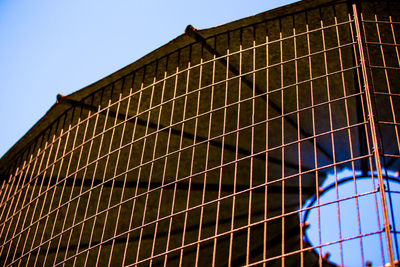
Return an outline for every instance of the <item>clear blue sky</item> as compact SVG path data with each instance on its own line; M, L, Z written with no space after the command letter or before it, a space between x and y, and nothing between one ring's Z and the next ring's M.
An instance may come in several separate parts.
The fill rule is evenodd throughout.
M290 0L268 1L262 0L186 1L182 0L170 1L153 1L117 0L113 1L93 0L69 0L62 1L40 0L32 1L24 0L0 0L0 157L36 123L55 102L57 93L67 95L88 85L106 76L131 63L183 33L186 26L190 24L199 29L216 26L294 2Z

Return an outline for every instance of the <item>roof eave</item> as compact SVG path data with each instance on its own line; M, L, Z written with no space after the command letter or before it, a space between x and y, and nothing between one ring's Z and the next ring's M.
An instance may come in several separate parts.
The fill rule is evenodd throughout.
M153 62L158 59L181 48L196 42L196 41L186 34L183 34L164 45L136 61L96 82L89 85L67 96L65 98L79 101L94 92L111 83L116 81L142 67ZM250 25L305 11L318 6L341 2L346 2L346 0L304 0L280 7L255 15L207 29L199 30L203 37L207 38L219 34L230 31ZM9 165L19 154L23 152L26 147L38 136L55 120L71 107L70 106L62 104L56 102L37 123L32 126L23 137L16 142L0 159L0 175L5 176Z

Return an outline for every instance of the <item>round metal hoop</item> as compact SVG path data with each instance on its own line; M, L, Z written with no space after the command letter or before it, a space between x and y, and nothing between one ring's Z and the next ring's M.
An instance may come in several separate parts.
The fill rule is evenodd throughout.
M371 179L371 177L364 174L360 174L350 177L346 177L339 179L335 182L330 183L327 187L323 188L319 187L319 198L332 189L336 187L347 183L353 181L363 179ZM305 226L303 232L303 239L304 243L308 245L313 246L313 245L305 231L309 226L309 222L307 222L311 209L314 205L317 200L317 196L315 194L311 199L310 203L304 207L306 210L304 214L303 218L301 218L302 224ZM328 252L324 255L320 255L314 248L310 251L317 257L321 257L325 264L328 264L328 266L341 266L329 260L330 255ZM385 175L383 177L385 181L390 182L396 183L400 184L400 180L396 178ZM379 188L374 190L371 194L379 192ZM396 260L396 265L394 266L399 266L399 262L400 261ZM385 185L385 192L392 192L387 190ZM368 261L366 266L372 266L368 265ZM376 177L373 178L376 179Z

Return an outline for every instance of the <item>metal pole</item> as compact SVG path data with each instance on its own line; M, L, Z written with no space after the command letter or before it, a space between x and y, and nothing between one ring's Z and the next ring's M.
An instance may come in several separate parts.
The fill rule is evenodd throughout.
M388 253L390 262L390 266L394 266L394 261L392 245L391 238L391 234L386 201L384 184L380 159L378 143L375 126L374 116L373 112L371 94L369 87L367 72L366 62L363 49L363 42L362 42L360 26L356 4L352 4L353 10L354 22L358 47L360 56L360 62L363 80L367 106L368 118L370 124L372 144L373 146L373 151L379 183L379 189L381 197L382 203L382 209L384 220L384 228L386 236L387 241Z

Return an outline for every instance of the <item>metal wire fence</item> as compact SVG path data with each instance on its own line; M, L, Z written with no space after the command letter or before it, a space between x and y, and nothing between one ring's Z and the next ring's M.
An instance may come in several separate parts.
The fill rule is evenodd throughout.
M79 100L58 95L58 104L69 107L26 146L8 166L8 174L2 181L0 196L0 260L4 266L39 265L122 265L126 266L163 265L205 266L214 265L323 266L346 265L344 244L350 240L359 240L360 245L351 253L358 255L360 265L365 265L369 258L364 240L370 236L379 236L379 264L393 263L399 258L396 197L400 192L390 189L388 170L398 171L400 146L399 135L400 60L399 56L400 20L399 7L396 2L383 3L334 1L325 3L254 23L243 22L243 26L207 36L189 25L185 32L192 42L152 61ZM339 225L336 239L326 243L322 229L320 209L328 205L334 206L332 218ZM374 195L374 214L375 228L365 228L358 202L366 194ZM341 199L339 172L344 169L350 170L350 179L356 189L352 196ZM320 200L323 190L322 185L329 174L334 176L336 199L327 203ZM371 191L358 194L356 181L360 170L374 185ZM348 236L340 231L348 216L356 217L357 231ZM339 243L339 262L330 261L322 248ZM310 243L306 235L310 223L317 224L319 243ZM343 214L340 203L353 198L357 204L353 214ZM313 209L319 215L316 222L303 221L304 215ZM315 202L310 207L304 204L313 197Z

